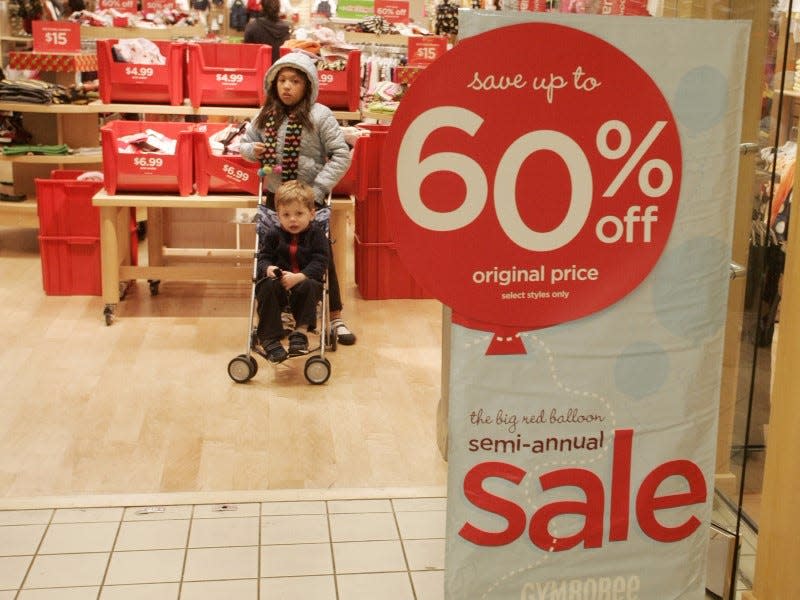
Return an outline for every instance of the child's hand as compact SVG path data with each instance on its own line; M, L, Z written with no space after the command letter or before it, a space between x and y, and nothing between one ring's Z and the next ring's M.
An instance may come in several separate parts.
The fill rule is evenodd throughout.
M284 272L281 279L281 283L286 290L289 290L306 279L305 275L301 273L294 273Z
M253 151L256 158L262 158L266 152L266 148L264 143L258 142L253 143Z

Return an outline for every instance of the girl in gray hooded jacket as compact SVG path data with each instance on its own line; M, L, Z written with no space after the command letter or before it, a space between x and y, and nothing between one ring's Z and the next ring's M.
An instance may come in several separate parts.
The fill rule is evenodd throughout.
M338 123L329 108L317 102L319 87L316 67L313 58L302 52L290 52L274 63L265 74L266 101L256 117L248 126L240 142L240 153L246 159L260 162L273 170L264 177L263 188L267 201L259 206L259 239L263 239L267 227L278 226L274 209L274 193L283 181L300 180L313 187L317 206L316 220L327 221L330 216L326 201L327 196L349 167L352 156ZM331 260L328 279L330 296L331 328L339 343L347 345L355 343L355 336L341 320L342 301L334 264Z

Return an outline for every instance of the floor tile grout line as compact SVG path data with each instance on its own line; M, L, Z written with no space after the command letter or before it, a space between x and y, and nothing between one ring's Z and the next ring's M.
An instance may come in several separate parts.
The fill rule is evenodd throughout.
M403 534L399 522L397 511L393 499L390 499L390 504L392 508L392 516L397 530L398 538L403 556L404 561L406 568L406 573L412 593L413 600L417 600L417 595L412 576L404 542Z
M326 519L328 535L328 544L331 557L332 572L332 576L334 587L334 592L336 600L339 600L340 596L339 591L339 586L334 549L331 518L334 513L331 513L330 509L329 500L323 500L324 503Z
M259 503L258 508L259 513L257 525L258 529L257 538L258 543L257 562L257 569L256 596L257 600L261 600L261 590L262 568L262 557L263 553L261 549L262 547L261 543L262 539L262 531L263 503Z
M112 559L114 555L114 549L119 538L119 534L121 529L125 510L123 509L120 513L120 517L117 525L117 529L110 549L108 555L105 568L98 588L96 600L100 599L103 588L107 579Z
M185 546L183 549L183 559L181 571L178 583L178 598L180 598L182 594L186 568L188 561L188 553L192 530L194 522L196 507L198 505L192 504L189 517L189 524L186 535Z
M32 556L25 573L22 579L19 583L15 595L15 600L18 598L29 576L42 545L55 515L57 509L50 509L50 515L47 523L35 550Z

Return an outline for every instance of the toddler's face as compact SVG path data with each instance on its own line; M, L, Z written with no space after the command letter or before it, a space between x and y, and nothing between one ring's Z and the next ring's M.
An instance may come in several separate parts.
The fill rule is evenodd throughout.
M305 205L298 201L287 203L277 208L277 215L282 228L292 234L296 234L301 232L308 228L314 217L314 211L308 209Z
M278 73L276 89L279 98L283 104L290 107L295 105L305 96L307 82L305 76L298 71L292 68L284 68Z

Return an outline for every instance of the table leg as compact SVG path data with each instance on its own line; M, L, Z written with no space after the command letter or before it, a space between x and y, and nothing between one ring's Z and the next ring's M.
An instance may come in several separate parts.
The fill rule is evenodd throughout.
M119 300L119 246L117 220L120 212L120 207L110 207L102 206L100 210L101 273L103 300L105 305L104 312L106 324L110 325L113 320L115 307Z
M340 287L344 289L347 284L347 278L348 270L346 265L347 255L347 223L348 217L353 211L353 201L340 201L335 200L331 203L330 234L333 243L333 254L332 258L337 266L337 272L340 282Z

